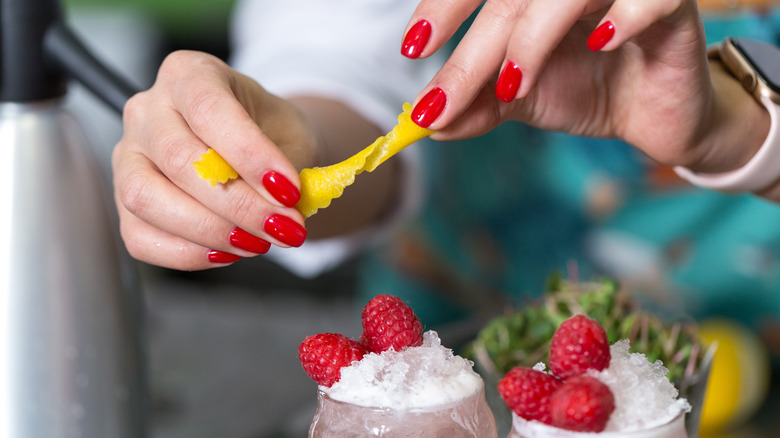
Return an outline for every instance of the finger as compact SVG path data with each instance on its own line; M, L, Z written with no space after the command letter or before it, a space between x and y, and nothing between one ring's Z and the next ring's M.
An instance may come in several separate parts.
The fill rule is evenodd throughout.
M119 187L127 187L125 196L129 201L154 196L147 202L149 206L134 204L135 213L145 221L163 227L162 219L167 223L177 223L168 217L156 218L163 211L174 208L178 222L189 220L177 216L196 208L196 203L202 204L197 222L209 220L196 228L211 227L197 232L211 239L203 244L215 245L214 236L225 236L226 224L232 224L251 234L281 247L300 246L305 239L306 233L302 217L296 209L272 204L243 179L237 179L214 187L199 177L192 165L209 148L190 129L181 116L166 108L147 109L154 112L148 117L156 122L145 130L146 134L141 142L156 145L146 151L147 156L172 184L165 184L161 175L154 175L154 169L146 168L140 162L126 163L119 176L129 180L116 182ZM217 213L223 222L217 223L212 212Z
M297 171L281 151L263 132L238 99L233 89L248 79L236 73L220 60L212 57L189 57L187 53L169 56L161 69L161 75L167 75L170 70L180 71L183 67L195 73L181 78L179 73L171 73L176 79L169 84L170 95L173 105L181 114L189 128L200 141L217 151L251 187L272 203L292 207L298 201L300 183ZM272 171L287 189L284 193L292 192L292 196L281 196L277 186L270 186L266 175ZM265 113L262 117L271 117Z
M482 2L482 0L451 0L444 2L437 0L422 0L417 7L405 29L401 51L402 55L412 59L424 58L434 53L446 43Z
M241 256L251 256L267 252L271 244L257 237L253 236L217 215L179 189L155 170L149 161L140 155L135 154L125 160L123 166L116 171L116 189L117 204L130 214L155 228L203 247L234 253Z
M480 91L495 75L505 55L509 38L516 22L526 8L527 0L508 1L498 0L488 0L477 15L473 23L448 60L416 100L412 114L412 118L418 125L435 130L440 130L456 119L469 107Z
M578 38L584 41L587 35L586 30L577 26L577 22L585 16L603 7L609 1L567 0L532 1L523 14L515 23L501 71L497 80L496 95L500 100L507 102L527 95L536 83L552 53L557 49L563 39L568 35L573 38Z
M695 13L695 2L691 0L647 0L640 2L621 0L617 0L609 9L604 17L588 38L587 45L593 51L610 51L622 46L627 41L643 33L656 23L679 12Z
M155 265L171 269L182 270L199 270L228 265L240 259L240 256L222 251L212 250L180 237L166 232L142 221L128 212L122 205L118 206L120 221L120 234L130 255L138 260Z

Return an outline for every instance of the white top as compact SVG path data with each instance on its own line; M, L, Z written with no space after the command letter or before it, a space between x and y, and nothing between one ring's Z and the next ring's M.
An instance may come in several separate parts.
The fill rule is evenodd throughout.
M387 132L395 125L404 101L412 101L433 76L443 62L440 56L422 60L410 60L400 54L404 29L417 4L418 0L272 0L242 0L236 7L233 23L233 67L256 80L269 91L280 96L311 95L339 99ZM398 155L405 160L406 174L403 178L402 199L396 212L382 224L343 237L307 242L298 249L273 248L268 254L299 276L312 277L339 264L345 259L368 246L384 240L414 212L420 201L419 152L412 146Z

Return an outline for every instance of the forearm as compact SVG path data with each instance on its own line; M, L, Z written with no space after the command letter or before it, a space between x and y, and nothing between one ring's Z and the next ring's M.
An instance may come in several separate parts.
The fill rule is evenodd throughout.
M333 200L332 204L307 220L306 226L311 238L323 238L343 234L379 222L394 205L397 198L400 161L396 159L387 161L372 172L361 173L352 185L348 186L341 197ZM290 97L291 102L296 105L309 121L317 135L317 149L310 163L303 163L303 167L326 166L340 162L366 147L384 133L378 128L348 106L340 102L323 97Z

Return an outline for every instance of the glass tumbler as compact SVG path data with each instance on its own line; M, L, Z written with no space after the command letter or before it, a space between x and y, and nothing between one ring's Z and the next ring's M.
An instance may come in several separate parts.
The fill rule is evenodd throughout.
M522 418L513 413L512 429L507 438L688 438L685 423L685 411L681 413L666 423L646 429L624 432L607 431L599 433L595 433L575 432L554 427L535 421L529 421Z
M404 438L415 436L435 438L497 438L497 431L494 417L486 401L483 385L477 392L455 402L429 407L400 410L384 407L366 407L332 399L322 390L318 391L318 406L309 430L309 438L346 438L369 437Z

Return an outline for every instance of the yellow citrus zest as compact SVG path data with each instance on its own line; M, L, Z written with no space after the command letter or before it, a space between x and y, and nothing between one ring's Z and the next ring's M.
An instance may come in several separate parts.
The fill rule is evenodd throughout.
M354 182L356 175L366 171L371 172L382 163L395 154L418 140L430 136L434 131L419 126L410 119L411 104L405 103L403 107L403 111L398 117L398 123L389 133L379 138L366 148L342 162L325 167L304 168L300 173L301 187L301 198L296 207L304 217L310 217L320 209L328 207L332 200L341 196L346 186Z
M211 186L216 186L217 183L225 183L238 177L237 172L214 150L209 148L207 152L201 155L200 160L192 163L198 175L209 182Z

